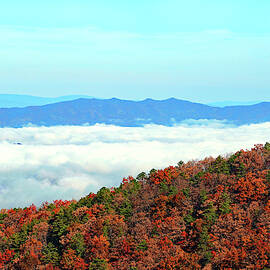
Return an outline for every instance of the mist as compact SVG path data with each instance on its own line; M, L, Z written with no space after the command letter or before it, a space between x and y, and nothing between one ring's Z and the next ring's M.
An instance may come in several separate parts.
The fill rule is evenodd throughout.
M51 202L57 199L77 199L90 193L95 192L104 186L109 187L119 185L123 177L130 175L134 176L143 171L147 172L153 168L162 168L172 165L176 165L179 160L185 161L234 152L241 149L249 149L255 144L260 143L264 144L269 138L270 123L256 124L237 127L221 121L210 121L206 120L198 121L191 120L172 127L153 125L147 125L143 127L122 127L107 125L83 126L31 127L19 128L0 128L0 208L24 207L33 203L39 206L43 202L47 201Z

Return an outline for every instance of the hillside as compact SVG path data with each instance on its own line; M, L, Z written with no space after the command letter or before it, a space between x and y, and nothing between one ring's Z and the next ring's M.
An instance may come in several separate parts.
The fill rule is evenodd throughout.
M232 106L221 108L208 106L203 104L176 99L158 100L147 99L142 101L132 101L113 98L114 99L80 99L39 106L34 106L22 108L4 108L0 109L0 127L20 127L31 124L39 126L74 125L82 125L86 124L93 125L98 123L111 124L122 126L140 126L151 123L161 125L170 126L188 119L215 119L228 121L237 125L256 123L260 123L270 121L270 102L265 102L253 105L245 106Z
M22 209L2 209L0 213L0 269L139 269L269 269L270 245L269 239L270 235L270 143L264 146L257 145L249 151L242 150L228 157L207 158L201 161L179 162L177 167L169 167L162 170L151 170L148 174L142 173L135 178L131 177L124 178L122 184L116 188L103 188L96 194L91 193L77 201L65 201L57 200L52 203L45 203L39 208L32 206Z

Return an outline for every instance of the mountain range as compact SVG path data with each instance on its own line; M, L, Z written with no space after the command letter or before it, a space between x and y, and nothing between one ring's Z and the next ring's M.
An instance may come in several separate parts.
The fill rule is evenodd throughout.
M39 106L32 106L20 108L0 108L0 127L21 127L29 125L45 126L66 125L93 125L98 123L111 124L122 126L140 126L151 123L156 124L170 126L185 120L192 119L196 120L203 119L214 119L227 121L237 125L256 123L260 123L270 121L270 102L264 102L253 105L237 106L228 106L223 108L210 106L203 104L172 98L164 100L159 100L147 99L140 101L123 100L115 98L110 99L80 98L79 99L66 101Z
M95 97L92 96L86 95L70 95L55 97L44 97L28 95L18 94L0 94L0 108L26 107L29 106L39 106L60 102L65 101L69 101L81 98L86 98L90 99ZM203 103L210 106L219 107L231 106L246 105L251 105L256 104L261 102L263 102L259 100L255 101L256 100L250 101L236 101L229 100L225 101L219 101L207 103Z
M24 107L31 106L40 106L59 102L66 101L74 100L80 98L93 98L92 96L82 95L71 95L56 97L42 97L29 95L9 94L0 94L0 108Z
M263 102L261 101L219 101L215 102L207 103L207 105L217 107L235 106L246 105L253 105Z

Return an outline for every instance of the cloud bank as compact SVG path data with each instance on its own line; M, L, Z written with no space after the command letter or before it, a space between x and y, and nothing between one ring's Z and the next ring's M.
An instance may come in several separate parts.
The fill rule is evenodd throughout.
M95 192L104 185L108 187L118 185L125 176L131 175L135 176L142 171L148 171L153 168L161 168L171 165L176 165L179 160L185 161L234 152L242 148L249 148L258 143L264 143L269 140L270 123L257 124L245 126L235 127L219 121L205 121L187 121L183 124L172 127L153 125L147 125L143 127L121 127L105 125L86 126L28 127L18 129L8 128L1 128L0 133L0 208L23 207L33 203L39 205L45 201L52 201L56 199L77 199L91 192Z

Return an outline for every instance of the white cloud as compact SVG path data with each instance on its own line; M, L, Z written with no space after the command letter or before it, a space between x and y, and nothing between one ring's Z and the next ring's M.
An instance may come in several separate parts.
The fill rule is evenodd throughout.
M96 191L101 187L118 185L125 176L131 175L135 176L142 171L148 171L152 168L160 168L175 164L180 160L198 159L211 155L215 156L251 147L257 143L264 143L269 140L270 123L234 127L222 122L205 120L203 121L188 121L178 126L170 127L151 125L136 128L101 125L78 127L73 126L45 127L27 127L18 129L8 128L0 128L0 208L25 206L32 203L39 204L45 201L51 201L55 199L77 199L92 191ZM19 142L23 145L13 144Z

